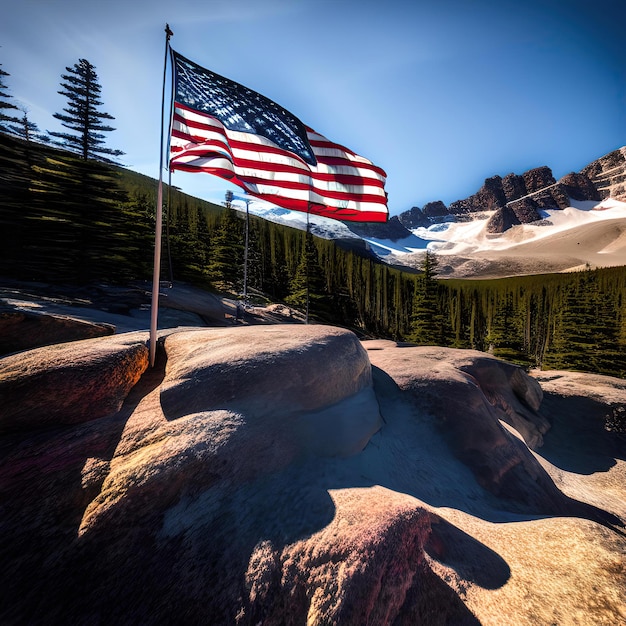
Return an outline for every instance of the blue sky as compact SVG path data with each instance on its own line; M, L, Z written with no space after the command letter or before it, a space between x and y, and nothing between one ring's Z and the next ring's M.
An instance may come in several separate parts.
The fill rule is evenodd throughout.
M67 104L57 92L65 69L84 57L95 66L102 88L103 110L115 116L115 131L107 134L107 146L124 150L123 164L157 179L159 175L159 132L165 22L173 29L172 48L196 62L258 91L282 105L320 133L366 157L386 170L391 215L440 199L447 204L476 192L487 177L549 165L557 179L626 144L626 55L623 40L626 6L621 0L567 1L455 1L376 2L369 0L107 0L21 0L4 12L0 32L0 60L11 95L28 109L30 118L43 130L61 130L53 115ZM194 195L221 200L228 185L220 179L209 175L174 173L173 184Z

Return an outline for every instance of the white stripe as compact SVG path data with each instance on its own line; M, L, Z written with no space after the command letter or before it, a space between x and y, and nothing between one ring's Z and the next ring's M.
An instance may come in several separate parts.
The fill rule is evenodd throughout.
M199 168L215 168L231 170L235 174L235 169L231 161L227 159L217 157L209 158L200 158L190 155L184 155L176 158L171 161L175 164L184 164Z
M261 180L271 187L271 182L275 182L277 187L282 188L282 195L293 192L297 194L300 190L283 189L280 182L296 182L307 185L313 193L317 192L322 195L327 191L340 192L348 194L367 194L381 196L381 201L385 199L384 190L376 187L362 187L341 185L334 181L316 181L309 176L279 172L270 172L234 166L230 159L215 157L204 157L194 154L195 150L191 149L180 154L174 158L174 163L188 165L200 168L216 168L227 169L237 174L240 178ZM344 201L340 199L336 199L337 204ZM259 181L257 184L262 185Z

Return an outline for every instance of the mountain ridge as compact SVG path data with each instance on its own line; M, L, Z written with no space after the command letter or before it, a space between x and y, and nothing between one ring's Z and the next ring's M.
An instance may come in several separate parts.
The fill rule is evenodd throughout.
M626 145L593 161L577 172L571 172L556 180L550 168L546 165L531 169L521 174L510 173L503 177L496 175L486 178L481 188L469 197L452 202L448 207L440 200L427 203L422 210L416 206L398 215L398 221L409 230L416 227L425 225L424 218L432 222L450 216L465 216L487 211L496 211L488 227L490 233L501 233L514 225L542 220L539 209L564 209L571 206L570 200L583 201L591 200L600 201L611 197L617 200L626 200Z

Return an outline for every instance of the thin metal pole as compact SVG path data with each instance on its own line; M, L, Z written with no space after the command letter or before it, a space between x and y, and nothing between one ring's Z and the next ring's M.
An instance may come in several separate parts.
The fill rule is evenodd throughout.
M309 274L310 270L309 265L309 250L308 250L310 235L310 223L309 219L310 213L310 202L307 207L307 225L305 241L305 248L306 270L306 303L305 324L309 324L309 305L310 297Z
M244 307L247 306L247 289L248 267L248 258L249 236L249 204L250 200L246 198L246 209L245 232L245 238L244 261L244 270L243 289L243 293Z
M151 316L149 346L149 352L150 366L154 368L156 353L158 309L160 276L161 247L162 225L162 209L163 199L162 186L164 130L165 106L165 92L167 61L169 50L169 42L170 38L173 34L167 23L165 30L166 37L162 93L161 118L160 154L159 173L159 179L157 197L155 232L155 239L152 296L151 303Z
M173 287L173 268L170 243L170 220L172 200L172 173L171 168L169 168L168 178L167 201L166 228L166 243L169 271L169 277L170 287ZM169 154L169 147L168 152Z

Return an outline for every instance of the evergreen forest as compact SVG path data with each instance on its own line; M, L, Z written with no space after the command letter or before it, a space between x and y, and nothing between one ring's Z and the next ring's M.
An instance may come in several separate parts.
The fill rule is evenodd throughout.
M311 320L344 326L364 337L392 338L396 341L482 350L529 368L580 370L626 377L626 274L623 268L592 269L575 273L528 276L494 280L438 280L436 255L427 254L420 272L402 271L380 262L364 246L347 248L340 243L250 216L247 285L251 300L281 302L302 311L308 305ZM75 153L0 132L0 278L68 283L145 281L151 279L157 181L114 164L80 157ZM233 297L241 297L244 259L245 219L227 202L221 206L188 196L175 187L165 187L162 280L183 281Z

